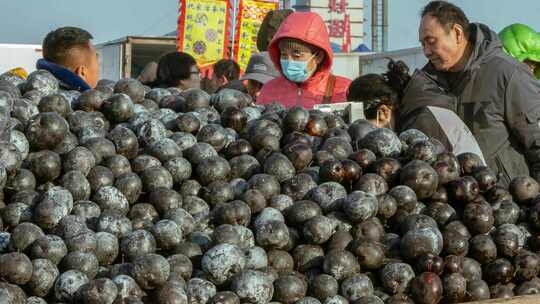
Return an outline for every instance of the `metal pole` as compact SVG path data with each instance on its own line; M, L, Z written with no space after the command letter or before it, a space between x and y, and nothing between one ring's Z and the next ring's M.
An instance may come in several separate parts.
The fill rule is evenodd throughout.
M372 51L376 52L378 51L377 40L377 28L378 24L377 11L377 0L372 0L371 27L372 33Z
M382 51L387 51L388 47L388 31L389 27L388 20L388 0L383 0L383 44Z
M238 10L239 0L233 0L233 12L232 17L233 19L231 23L232 25L232 32L231 30L232 35L231 50L230 55L230 59L233 59L234 57L235 41L236 30L236 26Z

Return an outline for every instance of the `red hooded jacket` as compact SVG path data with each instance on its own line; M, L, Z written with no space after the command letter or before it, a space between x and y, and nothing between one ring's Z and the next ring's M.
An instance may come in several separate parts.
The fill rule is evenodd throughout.
M325 23L318 14L310 12L295 12L287 17L278 30L268 48L270 57L276 67L282 75L264 85L257 100L257 104L267 104L276 101L288 108L298 105L310 110L316 104L322 103L326 90L328 79L330 78L333 59L333 53L330 44L329 37ZM324 60L319 66L318 70L305 82L298 84L290 81L284 77L281 68L280 60L279 41L284 38L293 38L298 39L322 49L326 55ZM332 103L346 101L346 93L351 81L345 77L335 76L336 78L333 90Z

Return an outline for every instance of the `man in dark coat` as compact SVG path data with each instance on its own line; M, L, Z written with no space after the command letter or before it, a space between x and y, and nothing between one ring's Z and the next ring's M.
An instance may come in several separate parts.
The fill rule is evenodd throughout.
M501 183L508 185L514 176L530 175L540 182L540 84L526 66L504 53L497 35L486 26L478 23L470 23L461 9L447 1L432 1L422 10L422 18L419 30L419 37L424 53L429 61L422 71L410 84L404 95L400 109L400 124L406 128L407 124L421 124L422 116L430 114L418 112L421 107L434 105L451 109L465 122L476 138L489 167L499 172L502 177ZM431 92L426 97L425 91Z

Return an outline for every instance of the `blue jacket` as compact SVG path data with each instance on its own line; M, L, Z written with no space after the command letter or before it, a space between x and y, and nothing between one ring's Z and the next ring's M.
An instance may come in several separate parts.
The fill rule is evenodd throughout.
M38 59L36 66L37 69L41 69L49 71L52 74L58 79L61 87L66 90L75 90L81 92L91 89L91 87L82 79L80 77L69 70L59 65L44 59Z

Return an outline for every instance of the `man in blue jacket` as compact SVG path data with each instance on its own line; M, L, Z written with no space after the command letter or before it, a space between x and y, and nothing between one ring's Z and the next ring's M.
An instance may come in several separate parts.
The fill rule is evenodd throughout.
M96 86L99 76L99 67L96 50L92 44L91 40L93 36L85 30L74 27L62 27L48 33L43 42L43 58L38 60L36 68L46 70L53 74L59 81L61 88L65 90L74 90L83 92Z

